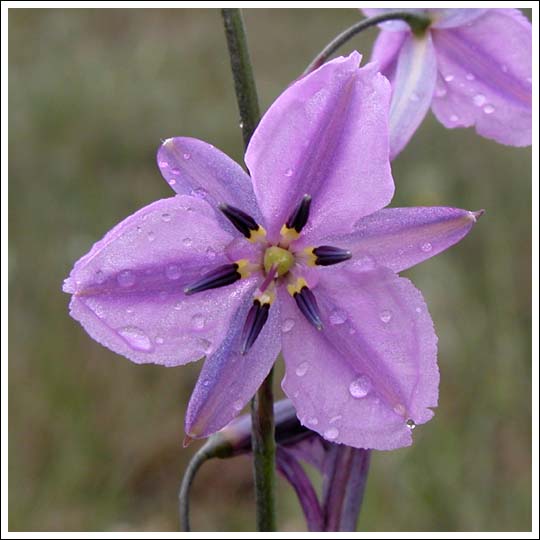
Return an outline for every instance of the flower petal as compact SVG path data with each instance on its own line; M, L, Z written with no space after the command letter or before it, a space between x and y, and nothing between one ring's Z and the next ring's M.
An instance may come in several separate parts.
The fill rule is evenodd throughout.
M277 301L271 307L268 319L259 336L250 350L244 355L240 354L242 328L254 299L248 295L229 321L226 338L215 352L207 357L190 400L185 421L185 430L188 436L195 438L205 437L221 429L236 417L255 393L269 372L281 349L280 331L280 307Z
M352 218L368 214L387 205L393 194L393 185L388 158L387 124L389 85L373 64L358 69L360 55L354 51L349 57L333 60L290 86L274 103L263 117L250 142L245 159L252 176L256 195L271 239L276 240L280 229L304 194L313 196L309 221L302 234L322 228L339 230L350 226Z
M261 218L254 195L251 180L241 166L215 147L201 140L185 137L176 137L165 140L159 149L157 155L157 162L162 175L177 193L191 195L207 200L215 207L220 203L226 203L241 209L249 214L258 222Z
M411 444L412 440L408 418L421 425L434 415L429 408L437 405L439 375L436 360L436 337L431 319L421 294L409 281L386 269L355 273L352 269L336 269L327 269L315 290L322 314L324 329L318 332L297 311L293 300L281 291L281 308L288 332L282 334L286 373L282 388L296 407L301 422L327 439L359 448L392 449Z
M467 8L460 9L452 8L433 8L427 10L432 21L432 28L452 28L465 25L470 23L488 11L490 9Z
M373 62L377 62L381 73L387 77L391 82L394 80L400 51L409 34L408 32L384 32L380 32L374 44L371 59Z
M532 123L532 31L530 22L516 10L500 9L489 9L486 14L474 20L471 24L450 30L434 30L432 34L437 53L437 59L440 73L438 87L433 104L433 111L441 123L448 128L474 126L479 134L503 144L522 146L531 145Z
M353 253L351 260L345 264L370 270L377 266L387 267L396 272L409 268L449 248L466 236L481 213L446 207L408 207L404 208L386 208L357 221L352 233L323 238L320 243L336 245Z
M390 156L392 160L406 145L424 118L430 106L434 92L437 72L435 53L430 32L419 38L410 33L404 43L398 60L395 78L392 83L393 90L389 124L390 134Z
M216 349L225 336L229 318L248 288L254 285L244 280L224 289L211 291L190 297L184 296L183 287L209 269L229 261L222 253L232 237L215 222L213 209L204 201L186 196L177 196L155 202L122 221L77 262L64 285L64 291L73 294L70 306L71 314L96 341L137 363L153 363L172 366L195 360Z

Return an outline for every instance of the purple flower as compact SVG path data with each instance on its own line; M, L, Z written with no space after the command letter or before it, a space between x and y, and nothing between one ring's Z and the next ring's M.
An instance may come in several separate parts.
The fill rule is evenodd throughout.
M375 43L372 59L378 61L381 71L392 81L393 93L390 115L390 142L391 158L395 157L405 146L422 121L430 106L438 120L447 128L474 126L479 134L503 144L515 146L531 145L532 111L532 31L530 22L516 9L410 9L428 16L432 22L425 32L414 35L404 21L393 21L380 25L383 29ZM363 9L370 16L392 10L384 9Z
M390 202L394 189L388 157L389 83L372 64L359 70L360 55L355 52L348 57L336 59L289 87L274 103L259 124L245 156L252 179L235 162L209 144L188 137L164 140L157 157L160 171L178 195L153 203L121 222L76 263L63 289L72 294L71 313L95 340L135 362L176 366L207 356L188 407L185 428L189 437L204 437L226 426L252 398L282 349L286 367L283 389L292 401L302 422L329 440L363 448L389 449L411 444L411 428L430 419L437 402L439 375L436 362L436 333L421 293L407 280L395 274L446 249L467 235L478 214L451 208L382 208Z

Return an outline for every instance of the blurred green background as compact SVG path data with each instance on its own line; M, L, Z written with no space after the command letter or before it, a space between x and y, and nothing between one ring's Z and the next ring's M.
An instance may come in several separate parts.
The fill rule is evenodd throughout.
M155 151L163 137L188 135L207 140L240 161L242 156L241 136L220 15L217 10L13 9L9 10L9 265L10 269L9 454L9 530L174 530L177 526L177 490L182 471L197 445L182 450L183 414L200 365L169 370L155 366L137 366L96 344L67 313L68 296L61 292L61 284L76 259L117 222L144 205L172 194L155 166ZM370 531L491 530L528 530L531 526L531 258L531 149L508 148L478 137L472 130L446 130L430 115L393 166L397 192L393 205L447 205L488 211L467 239L459 245L407 273L426 296L440 339L441 396L434 420L416 430L412 448L375 453L359 528ZM354 9L249 10L245 16L262 108L266 108L331 37L360 17ZM192 508L195 530L254 530L250 461L241 459L205 464L195 484ZM280 479L278 505L280 530L303 530L303 521L293 491ZM368 57L376 31L371 29L341 51L357 48Z

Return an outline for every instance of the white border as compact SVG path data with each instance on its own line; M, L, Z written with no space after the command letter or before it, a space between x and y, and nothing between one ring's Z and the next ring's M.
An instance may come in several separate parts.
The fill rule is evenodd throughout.
M195 2L148 1L134 2L107 2L85 1L80 2L12 1L3 2L1 6L1 105L2 109L1 144L1 284L2 291L1 302L1 382L2 386L1 401L2 416L1 429L2 442L1 451L1 506L2 538L29 538L28 533L11 533L7 531L8 521L7 507L8 503L8 416L7 411L8 399L7 363L8 353L7 333L8 327L8 169L8 9L13 8L211 8L231 7L254 8L345 8L372 7L403 7L403 2L385 2L317 1L307 2L292 1L224 2L205 1ZM309 538L315 537L340 538L532 538L539 538L538 504L539 448L539 402L538 398L539 370L539 341L538 337L539 319L539 203L538 119L539 45L539 11L537 2L526 1L519 3L499 2L489 2L489 7L510 7L531 8L533 12L533 145L532 182L532 215L533 219L532 238L532 304L533 308L532 321L533 340L532 345L532 434L533 446L532 489L533 533L465 533L318 533L113 533L31 533L34 538L175 538L181 537L200 538ZM485 7L486 2L444 2L443 7ZM414 7L430 7L434 2L414 2Z

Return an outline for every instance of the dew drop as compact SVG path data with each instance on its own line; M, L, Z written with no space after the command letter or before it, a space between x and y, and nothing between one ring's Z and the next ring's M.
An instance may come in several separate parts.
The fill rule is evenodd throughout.
M177 302L176 304L175 302L174 309L178 311L181 310L183 305L182 302Z
M244 128L244 124L241 120L239 123L239 128L242 129Z
M181 171L180 169L175 167L176 168L171 168L171 173L173 173L175 175L180 175Z
M416 307L418 308L415 308L415 310L417 313L421 313L421 311L422 311L420 307Z
M433 246L432 245L430 242L426 242L421 245L421 249L422 251L427 253L431 251Z
M158 344L163 344L164 342L164 338L160 336L158 336L155 338L155 342Z
M285 333L287 333L291 331L295 325L295 320L291 318L287 318L289 319L285 319L282 324L282 331Z
M191 238L186 237L186 238L183 239L182 242L184 245L184 246L189 247L192 245L193 241Z
M440 97L438 98L444 97L447 93L447 89L443 86L439 86L441 87L437 87L435 93L436 97Z
M176 179L172 178L168 180L168 183L172 186L176 184Z
M392 317L392 313L388 310L382 310L380 314L380 320L384 323L386 324L389 323Z
M181 272L179 266L172 264L171 264L166 267L165 273L167 278L171 280L176 280L180 278L181 274Z
M208 387L210 385L210 381L209 379L205 379L203 382L203 386Z
M489 104L485 106L483 110L485 114L492 114L495 110L495 109L491 104L490 106Z
M325 429L323 436L328 440L335 440L339 435L339 431L336 427L332 427L326 430Z
M206 189L199 187L200 188L195 188L192 192L192 194L196 197L203 199L204 199L208 196L208 192Z
M361 375L351 382L349 386L349 392L353 398L359 399L365 397L370 391L372 387L372 383L368 376L364 375Z
M481 94L476 94L473 98L473 102L477 107L481 107L486 103L486 99L485 95Z
M164 169L169 167L167 166L169 166L167 161L160 161L158 165L159 165L159 167Z
M407 427L412 431L413 430L416 428L416 424L413 419L408 419L406 422Z
M331 324L334 325L339 325L344 323L347 319L347 315L343 312L337 309L336 309L330 314L329 319Z
M343 416L341 415L337 415L333 417L329 420L330 425L337 422L343 418Z
M101 270L97 270L95 273L95 278L97 283L100 284L104 282L106 278L104 272Z
M171 221L171 214L167 213L163 213L161 217L164 222L168 222Z
M450 120L453 122L457 122L459 119L459 117L457 115L453 114L450 116Z
M475 79L475 78L474 74L470 73L469 72L466 76L466 79L470 81L476 80Z
M304 362L297 366L295 372L298 377L303 377L307 372L309 368L309 366L308 362Z
M319 421L317 417L312 417L307 419L307 423L314 426L318 425Z
M198 346L202 349L205 354L207 354L211 351L212 347L212 342L206 339L201 338L197 340Z
M153 347L150 338L140 329L136 327L130 326L120 329L118 332L131 347L138 350L148 352L146 351L151 351Z
M401 416L404 416L406 413L406 409L404 405L400 403L398 403L398 404L394 406L393 411L397 414Z
M191 154L189 153L184 153L183 156L184 160L189 160L191 158Z
M200 330L205 327L205 319L203 315L201 314L194 314L191 320L192 324L195 329Z
M120 272L117 277L118 284L122 287L126 288L129 287L133 286L135 283L135 277L134 273L128 270L127 270Z
M132 307L127 307L126 309L126 313L131 314L134 312L134 308Z
M150 231L147 234L148 241L153 242L155 239L155 233L154 233Z
M450 74L446 76L445 75L444 79L446 82L450 82L454 80L454 75Z
M293 174L293 169L289 168L285 171L285 176L287 177L291 177Z
M206 250L206 254L208 258L212 260L216 258L216 252L213 248L209 247Z
M237 411L241 411L243 407L243 405L242 401L238 400L233 403L233 408Z

